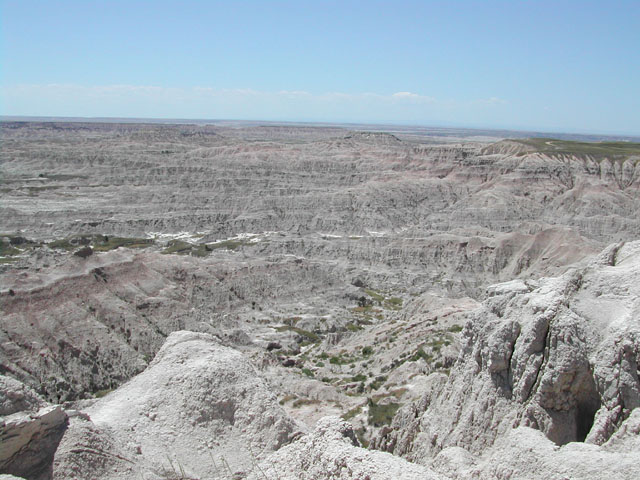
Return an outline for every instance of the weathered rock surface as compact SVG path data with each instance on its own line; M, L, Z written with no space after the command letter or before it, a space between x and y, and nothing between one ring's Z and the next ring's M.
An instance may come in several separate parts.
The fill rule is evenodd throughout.
M3 123L2 167L7 188L0 217L5 230L24 229L42 234L82 232L139 235L149 232L208 231L222 239L244 232L284 231L361 235L373 231L411 237L473 226L495 232L514 231L523 221L572 226L585 237L608 241L640 235L640 224L633 214L638 208L637 162L631 160L622 165L607 161L600 163L574 158L558 158L537 154L526 155L500 147L483 151L484 144L448 145L426 145L401 140L390 134L325 130L315 138L306 137L294 144L283 137L255 139L255 129L242 139L242 131L205 126L109 125ZM632 182L620 184L613 172L620 168ZM36 203L29 194L38 195Z
M410 463L400 458L383 452L367 450L359 447L355 434L350 424L335 417L326 417L318 421L315 430L292 444L284 447L260 464L248 478L254 480L276 478L283 480L375 480L393 480L397 479L416 480L446 480L446 476L437 474L423 466Z
M425 464L447 447L462 447L474 454L482 454L498 440L503 443L514 427L527 426L541 431L552 443L544 447L553 450L553 444L564 445L570 442L585 442L591 446L572 446L559 452L578 450L588 452L597 445L607 445L640 404L640 382L637 377L640 357L640 241L609 247L587 267L571 270L559 277L542 279L536 282L513 282L489 288L490 296L471 317L463 332L465 339L456 365L446 383L441 379L441 389L435 388L419 402L406 407L394 419L393 428L377 439L376 446ZM525 440L535 434L522 429ZM632 432L636 427L624 427Z
M52 466L54 454L67 427L68 419L67 414L58 406L48 406L34 413L22 412L0 418L0 473L10 474L23 477L29 480L47 480L51 479Z
M538 430L521 426L507 432L505 436L501 437L480 457L476 457L460 447L448 447L441 451L431 463L431 467L438 472L462 480L470 479L481 480L498 479L502 480L529 479L551 480L609 478L613 480L629 480L637 478L640 473L640 465L637 460L638 450L640 446L640 411L636 408L611 439L601 446L588 443L574 442L559 446L549 440Z
M460 472L459 478L475 478L484 480L503 479L561 480L567 478L588 480L596 478L607 478L613 480L630 480L640 477L640 464L637 459L640 446L640 426L638 422L640 410L636 409L622 425L620 435L600 446L589 443L572 442L559 447L546 438L541 431L526 427L519 427L510 431L502 437L478 460L476 465L464 472Z
M171 334L148 368L130 381L85 410L91 420L74 419L56 455L54 478L137 478L142 474L151 478L183 469L188 478L213 478L223 473L220 469L225 462L234 471L249 471L256 461L290 441L300 427L286 415L277 402L274 394L240 352L220 345L211 335L182 331Z
M46 405L46 402L34 391L22 383L10 377L0 375L0 416L5 416L24 411L29 411L33 412Z

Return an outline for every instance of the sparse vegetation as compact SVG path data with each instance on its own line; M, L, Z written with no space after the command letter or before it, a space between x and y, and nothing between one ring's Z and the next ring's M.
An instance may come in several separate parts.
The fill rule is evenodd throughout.
M378 404L370 398L368 401L368 423L376 427L381 427L384 425L389 425L401 405L393 402L384 404Z
M533 148L537 152L553 155L574 155L580 157L590 157L597 161L600 161L606 158L613 160L619 160L635 156L640 156L640 143L611 141L607 142L581 142L555 139L551 138L533 138L529 139L519 139L515 141Z
M378 390L386 381L388 377L386 376L378 376L369 384L369 388L372 390Z
M94 236L91 244L94 250L99 252L112 250L120 247L135 248L144 248L153 245L153 240L141 238L132 238L118 237L102 236Z
M420 359L426 360L424 361L428 363L429 363L433 360L433 356L429 354L426 353L422 347L421 346L411 358L411 361L416 361Z
M321 339L319 335L315 333L293 326L287 325L276 327L275 328L278 332L290 331L294 332L310 341L310 342L315 343L319 342Z
M362 406L358 406L356 407L351 409L342 415L341 416L342 420L348 421L360 414L362 411Z
M165 254L186 254L190 253L192 248L192 244L184 241L175 239L168 242L167 247L160 253Z
M318 404L320 403L320 401L315 399L303 398L305 399L298 399L293 402L292 407L295 408L299 408L303 406Z

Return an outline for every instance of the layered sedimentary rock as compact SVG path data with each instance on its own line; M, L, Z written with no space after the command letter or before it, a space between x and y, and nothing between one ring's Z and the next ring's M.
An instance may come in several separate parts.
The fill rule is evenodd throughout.
M261 478L260 468L275 478L547 478L635 475L632 453L638 449L638 243L617 244L589 263L607 243L633 240L640 236L639 158L599 157L553 152L554 144L537 150L532 142L506 141L493 144L448 139L446 144L418 135L354 132L338 128L6 123L2 123L0 239L0 375L0 408L10 429L30 434L10 435L27 467L9 472L34 477L50 475L51 454L69 416L70 426L56 454L56 478ZM314 432L287 446L298 427L288 414L310 426L327 413L352 419L353 429L337 419L322 421ZM353 437L416 462L358 448ZM417 398L398 413L391 427L387 423L399 406ZM45 402L64 403L64 410Z
M448 379L442 377L438 385L419 402L405 407L395 418L391 429L377 439L376 446L425 464L446 447L462 447L475 454L481 454L517 426L530 427L540 431L556 446L578 441L600 446L607 443L640 405L640 383L638 376L640 353L640 242L610 246L587 267L571 270L559 277L542 279L536 282L514 281L489 287L489 297L480 309L473 313L463 332L465 339L457 363ZM627 426L627 430L634 431L635 427Z
M347 235L366 235L370 232L383 232L400 238L424 236L469 227L496 232L515 232L524 222L569 226L587 238L609 241L640 235L640 225L634 214L638 208L637 157L622 162L515 152L500 146L488 150L481 144L434 146L400 140L390 135L327 130L324 136L292 143L285 140L243 140L241 131L196 126L3 124L2 167L5 189L1 218L4 230L24 229L37 236L89 232L138 236L148 232L207 231L221 239L245 232L279 231L300 233L319 232Z

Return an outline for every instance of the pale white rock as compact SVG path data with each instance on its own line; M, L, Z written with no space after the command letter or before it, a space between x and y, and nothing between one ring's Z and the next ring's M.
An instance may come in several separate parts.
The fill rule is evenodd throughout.
M636 449L625 451L579 442L572 442L559 447L546 438L542 432L526 427L518 427L497 441L478 462L476 467L462 472L461 479L540 480L589 480L599 478L606 478L610 480L632 480L640 477L640 463L638 459L638 433L633 434L634 439L626 435L627 439L634 442Z
M640 405L640 383L638 379L640 350L640 242L612 245L586 267L572 269L560 277L541 279L535 288L524 289L518 281L492 289L494 293L471 316L463 332L464 340L457 363L440 391L425 395L423 399L400 410L393 423L373 444L427 465L443 448L459 446L478 456L513 433L513 427L529 426L541 432L539 436L550 440L549 446L571 444L569 449L596 449L607 442Z
M289 445L282 448L257 466L248 478L250 480L274 479L285 480L392 480L398 479L411 480L444 480L449 477L435 473L426 467L410 463L403 459L384 452L363 449L359 446L354 432L350 424L336 417L325 417L317 423L315 430Z
M300 427L284 413L267 385L240 352L221 345L211 335L181 331L171 334L146 370L118 389L100 400L86 410L91 420L75 419L64 440L55 467L56 478L64 479L70 470L79 478L128 478L128 474L161 475L184 470L187 476L199 478L215 478L223 473L221 467L226 462L233 472L250 470L254 462L290 441ZM85 450L77 454L79 445L96 444L91 451ZM105 462L103 451L111 452Z

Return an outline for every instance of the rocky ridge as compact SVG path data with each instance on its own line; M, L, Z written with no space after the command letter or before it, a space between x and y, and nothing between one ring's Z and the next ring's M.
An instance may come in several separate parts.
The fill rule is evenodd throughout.
M510 435L521 435L525 444L540 443L535 434L525 430L511 431L517 426L534 428L551 440L545 448L557 450L553 445L572 445L560 453L579 449L575 442L604 446L596 452L610 452L616 432L635 432L635 418L640 399L638 368L640 357L640 316L639 303L640 242L610 246L587 267L571 270L559 277L530 282L514 281L493 286L481 308L473 313L463 332L465 340L450 378L442 377L419 402L404 407L395 418L391 426L374 442L376 446L427 465L449 448L462 447L473 455L501 455ZM583 451L588 452L596 447L585 447Z

